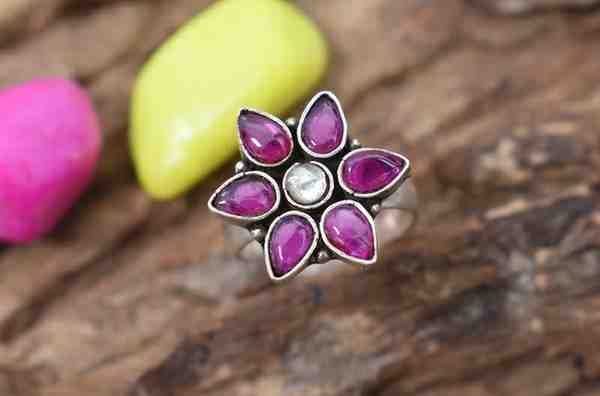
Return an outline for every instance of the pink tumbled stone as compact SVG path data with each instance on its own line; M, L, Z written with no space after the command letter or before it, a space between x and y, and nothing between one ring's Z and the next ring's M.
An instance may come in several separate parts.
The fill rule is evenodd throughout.
M282 218L275 224L270 238L269 252L271 265L274 274L279 277L284 275L294 269L307 254L313 242L315 236L315 232L308 220L302 216L294 215L290 215Z
M87 187L92 177L99 157L101 142L98 120L89 97L76 83L61 79L47 79L34 81L0 91L0 240L11 242L28 242L46 234L54 227Z
M342 204L330 210L327 214L324 220L324 231L329 242L338 249L347 255L356 258L364 260L369 260L373 258L375 254L375 249L374 230L366 216L355 206L351 204Z
M406 161L400 156L386 151L375 149L358 150L351 154L343 161L341 176L345 185L353 191L359 193L370 193L381 189L393 182L402 171L406 165Z
M216 195L212 204L216 208L222 212L238 216L247 217L255 217L263 215L273 208L276 202L276 191L269 181L263 177L255 174L251 174L237 179L228 184Z
M290 136L280 124L261 114L248 110L242 110L238 120L238 125L241 141L248 154L258 161L265 164L275 164L284 160L290 153L292 149L292 141Z
M343 144L344 130L344 126L341 111L333 99L327 95L321 95L313 104L306 115L301 128L301 139L308 149L315 153L324 155L332 152Z

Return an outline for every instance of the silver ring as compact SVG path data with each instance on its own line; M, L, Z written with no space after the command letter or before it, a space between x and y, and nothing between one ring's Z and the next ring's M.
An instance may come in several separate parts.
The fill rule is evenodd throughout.
M242 159L235 166L236 174L217 189L209 199L208 206L211 211L223 217L228 223L225 228L227 248L233 255L248 261L263 260L268 274L275 283L291 279L312 264L323 264L336 260L367 267L378 260L380 247L387 241L402 238L417 221L417 194L410 175L410 162L406 157L388 150L361 147L358 141L349 139L347 122L339 101L332 92L321 92L313 97L302 114L300 124L291 118L284 123L270 114L249 109L242 109L238 117L238 134Z

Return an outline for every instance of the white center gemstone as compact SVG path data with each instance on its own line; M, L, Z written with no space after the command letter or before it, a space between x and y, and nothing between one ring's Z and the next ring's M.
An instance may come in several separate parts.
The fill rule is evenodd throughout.
M316 165L311 163L304 163L293 167L287 174L284 181L285 188L291 200L300 205L311 205L316 203L324 197L327 191L328 187L327 177L323 169Z

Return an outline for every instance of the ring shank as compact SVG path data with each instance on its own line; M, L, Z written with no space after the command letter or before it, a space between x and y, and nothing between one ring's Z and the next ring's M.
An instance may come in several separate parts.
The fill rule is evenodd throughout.
M412 227L416 224L418 217L418 196L414 184L410 178L409 178L391 195L382 201L380 212L375 219L375 225L379 243L382 245L385 243L402 238L411 231Z
M410 177L392 194L381 202L381 206L378 214L375 218L375 226L378 239L378 243L382 246L386 243L400 239L408 233L416 223L417 219L417 215L418 199L416 189ZM263 261L263 250L261 245L246 228L230 224L226 224L224 229L225 237L225 245L228 252L232 252L234 256L247 261Z

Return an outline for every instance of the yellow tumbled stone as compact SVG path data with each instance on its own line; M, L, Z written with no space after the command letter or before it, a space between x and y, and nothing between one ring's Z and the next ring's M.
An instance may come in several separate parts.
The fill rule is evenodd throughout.
M144 67L134 87L131 115L130 146L137 173L142 185L154 198L167 199L183 193L238 152L236 125L237 115L241 107L251 107L280 115L311 93L325 72L327 61L327 48L322 36L313 23L292 4L284 0L221 0L194 18L171 37L152 57Z

